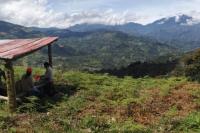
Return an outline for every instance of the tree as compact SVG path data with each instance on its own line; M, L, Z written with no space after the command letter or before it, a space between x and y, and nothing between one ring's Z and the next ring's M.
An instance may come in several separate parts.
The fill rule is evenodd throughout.
M190 80L194 81L196 81L200 82L200 50L198 50L198 51L192 54L188 55L184 58L185 68L185 72L186 78L187 76Z

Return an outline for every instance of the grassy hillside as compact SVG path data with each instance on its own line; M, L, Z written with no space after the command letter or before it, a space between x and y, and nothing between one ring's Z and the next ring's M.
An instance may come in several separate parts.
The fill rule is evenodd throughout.
M0 21L0 38L6 39L17 38L24 38L37 37L41 37L43 34L41 32L33 30L32 28L29 28L22 26L10 23L2 21Z
M172 47L165 44L160 43L156 41L141 37L137 37L137 35L129 35L125 33L114 31L106 31L102 30L90 32L73 32L69 30L65 29L48 28L46 29L34 28L24 27L19 25L15 25L11 23L0 21L0 39L25 38L31 38L47 36L59 36L59 41L54 45L53 52L55 58L54 62L55 65L63 67L70 69L92 70L107 69L119 68L123 66L127 66L131 63L138 61L146 61L153 60L161 56L170 55L177 55L178 50ZM42 50L42 51L27 59L31 65L34 64L38 64L41 62L41 58L43 59L46 57L45 52L48 50Z
M114 32L102 31L100 32L94 32L90 34L80 37L72 37L62 38L58 41L58 45L55 45L54 50L55 55L62 60L62 66L69 68L85 69L89 69L115 68L119 68L123 66L126 66L133 62L138 61L147 61L152 60L159 57L159 56L163 56L167 54L175 54L176 50L173 48L164 44L159 43L159 42L147 39L134 36L130 36L119 32Z
M200 132L200 114L199 110L200 92L200 84L188 82L184 77L176 77L150 78L148 77L136 79L130 77L118 78L113 76L97 74L90 74L81 72L67 71L69 72L58 71L55 73L56 89L61 93L52 98L47 98L39 99L32 97L27 98L18 108L18 112L12 117L7 116L6 104L2 102L0 104L0 126L1 132L48 132L52 133L71 132L73 133L78 132L122 132L145 133L157 132L176 133L192 132L196 133ZM19 78L23 70L21 67L17 68L16 78ZM34 73L40 74L43 71L39 69L34 69Z
M108 32L103 31L99 32L96 32L80 36L73 36L64 38L60 38L57 42L53 47L54 65L63 68L72 70L90 70L90 71L103 69L110 69L119 68L127 66L132 63L138 61L144 62L145 61L150 61L156 59L160 57L163 62L165 62L173 57L175 58L178 54L177 50L171 47L161 43L151 40L143 38L132 36L127 35L119 32ZM29 65L36 66L42 63L42 61L46 60L47 54L47 49L45 48L39 52L35 53L34 56L31 55L21 60L20 62L28 62Z

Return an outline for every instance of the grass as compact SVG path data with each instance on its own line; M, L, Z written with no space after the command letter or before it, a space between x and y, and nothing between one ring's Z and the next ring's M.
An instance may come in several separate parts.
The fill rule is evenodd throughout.
M180 121L180 122L175 129L178 131L189 132L200 132L200 112L196 112L192 113L185 118Z
M199 132L200 129L199 125L200 117L198 108L199 94L200 85L195 83L190 83L183 77L174 77L152 78L148 77L136 79L129 77L119 78L105 74L90 74L85 72L71 71L66 72L60 71L55 72L55 85L57 90L60 94L56 97L39 99L32 97L27 98L25 102L18 107L18 112L13 117L7 116L5 103L0 103L0 127L3 132L45 132L49 133L60 132L69 132L73 133L80 132L131 132L136 133L171 132ZM22 67L16 67L16 79L19 79L24 70ZM34 70L34 74L42 74L43 70L35 68ZM195 86L195 89L190 88Z

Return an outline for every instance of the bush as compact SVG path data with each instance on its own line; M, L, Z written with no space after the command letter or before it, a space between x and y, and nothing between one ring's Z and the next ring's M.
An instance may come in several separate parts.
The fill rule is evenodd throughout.
M200 82L200 50L191 55L189 55L184 58L185 68L185 73L186 77L190 78L188 79L192 81L196 81Z

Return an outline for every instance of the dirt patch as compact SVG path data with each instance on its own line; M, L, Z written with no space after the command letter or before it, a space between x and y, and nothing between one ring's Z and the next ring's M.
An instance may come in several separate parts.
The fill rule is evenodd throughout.
M180 85L170 90L169 94L165 96L161 96L153 92L157 92L157 90L152 90L150 100L145 102L146 103L142 105L133 103L135 104L128 105L131 107L128 107L128 115L133 117L133 118L135 121L145 125L154 123L155 122L161 118L161 116L164 116L165 114L170 108L175 107L177 108L177 111L176 116L182 117L187 115L191 112L197 108L197 107L196 103L193 102L194 98L188 91L189 88L185 87L185 85Z
M176 116L183 117L187 115L194 110L196 110L197 106L197 105L194 101L195 97L193 97L191 93L188 91L191 89L191 85L197 89L197 85L192 85L182 84L178 86L177 86L169 91L168 95L164 96L160 96L160 90L158 89L153 89L148 92L149 98L144 104L132 103L125 107L123 106L111 107L113 106L106 106L102 103L98 103L94 102L89 105L81 111L79 112L79 116L92 115L105 115L109 116L113 118L113 117L120 121L131 117L137 122L146 125L152 124L159 120L161 117L165 115L167 111L169 111L172 107L176 107ZM199 89L200 85L198 85Z

